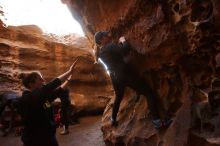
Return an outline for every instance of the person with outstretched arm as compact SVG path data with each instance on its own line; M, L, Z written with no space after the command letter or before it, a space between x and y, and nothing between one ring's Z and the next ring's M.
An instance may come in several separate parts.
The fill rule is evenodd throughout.
M57 77L50 82L46 84L44 79L39 71L22 74L21 75L23 85L27 88L23 93L21 98L19 102L19 113L21 114L22 120L24 127L22 134L22 141L25 146L59 146L56 137L56 126L54 120L53 109L51 103L56 98L52 95L58 90L56 90L61 84L67 80L69 76L73 73L78 59L71 65L68 71Z
M125 37L121 37L119 40L119 43L114 43L110 37L109 36L107 32L101 32L103 31L95 33L94 38L96 43L99 47L95 53L96 53L96 61L97 61L99 57L106 66L107 66L112 82L115 93L115 98L112 111L112 116L111 118L112 126L116 126L118 125L116 117L120 106L120 104L124 95L124 90L126 86L131 88L131 89L135 90L138 95L141 94L145 96L147 100L149 109L153 119L152 120L153 125L154 123L155 128L159 128L165 126L167 126L173 121L169 120L161 120L159 114L157 104L158 106L157 99L158 97L157 92L152 89L147 82L143 79L133 70L129 64L129 63L124 60L124 57L131 48L129 44L125 39Z

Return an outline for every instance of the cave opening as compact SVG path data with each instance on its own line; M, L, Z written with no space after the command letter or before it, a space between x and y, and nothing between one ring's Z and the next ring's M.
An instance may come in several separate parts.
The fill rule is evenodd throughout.
M64 4L59 0L47 1L49 0L31 0L33 1L25 0L1 0L0 2L0 6L2 7L4 14L4 18L1 18L7 26L33 25L37 25L38 26L42 29L44 33L50 33L58 35L66 35L72 33L77 34L84 37L84 33L80 25L74 18L65 4Z

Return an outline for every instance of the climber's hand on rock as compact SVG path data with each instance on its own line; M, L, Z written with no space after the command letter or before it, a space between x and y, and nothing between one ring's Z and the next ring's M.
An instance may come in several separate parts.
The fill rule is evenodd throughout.
M124 36L123 36L119 38L119 43L124 43L126 40Z
M98 64L98 61L95 61L94 64Z

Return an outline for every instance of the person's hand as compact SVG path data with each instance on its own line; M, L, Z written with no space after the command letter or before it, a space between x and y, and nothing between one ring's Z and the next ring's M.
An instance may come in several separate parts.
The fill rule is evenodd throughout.
M124 36L123 36L119 38L119 43L124 43L126 40Z
M70 75L67 79L68 81L71 80L72 75Z
M70 70L71 74L73 72L78 60L79 60L79 57L76 57L78 58L74 61L69 70Z
M98 61L95 60L94 64L98 64Z

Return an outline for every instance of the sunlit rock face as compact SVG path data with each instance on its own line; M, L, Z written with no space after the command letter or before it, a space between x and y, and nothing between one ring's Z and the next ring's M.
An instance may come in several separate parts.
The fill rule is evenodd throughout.
M105 106L109 100L109 97L112 95L112 91L108 76L105 72L102 67L94 64L94 60L86 38L82 37L69 38L72 40L68 42L69 44L58 43L58 41L65 41L59 38L59 40L52 38L52 37L42 33L41 29L36 26L32 25L26 26L17 26L19 27L10 26L6 28L1 26L0 31L0 92L14 91L19 93L23 87L19 79L18 80L18 75L22 72L37 70L39 70L47 81L48 81L67 71L70 66L76 58L76 57L81 56L81 58L76 67L76 70L72 77L72 79L70 83L70 87L72 102L75 106L78 112L85 113L92 113L101 112L104 110ZM66 36L67 40L69 36Z
M114 99L111 100L104 113L102 121L102 129L106 145L124 145L135 146L139 145L162 146L175 146L198 145L202 146L219 145L219 125L210 132L203 131L199 134L191 129L191 121L192 103L199 102L197 99L199 94L195 94L198 92L202 94L202 90L209 91L211 81L217 74L217 66L216 57L219 51L219 39L220 13L219 15L220 5L218 0L196 0L192 1L186 0L120 0L104 1L98 0L94 1L86 0L63 0L68 6L73 15L81 24L88 37L91 44L94 44L93 36L96 31L101 31L105 30L109 31L116 42L121 35L126 37L132 45L134 50L131 54L131 64L150 84L160 95L160 105L161 117L166 117L165 112L167 111L174 121L169 128L161 131L155 130L148 116L147 103L143 96L139 100L135 100L133 91L127 91L125 96L122 102L118 116L119 124L118 128L111 128L109 119L111 114L111 107Z

